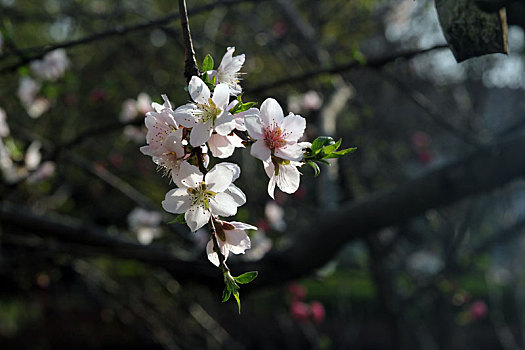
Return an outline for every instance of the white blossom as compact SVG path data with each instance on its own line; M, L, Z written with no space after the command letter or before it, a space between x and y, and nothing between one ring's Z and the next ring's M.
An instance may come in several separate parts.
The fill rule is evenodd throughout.
M48 53L44 56L42 60L36 60L31 62L30 67L31 70L36 77L42 80L54 81L62 76L69 65L69 61L67 57L65 49L57 49Z
M258 140L252 145L251 154L255 157L263 161L268 161L272 155L283 159L298 161L302 160L303 156L302 148L298 144L298 140L303 135L306 125L306 120L302 117L291 113L285 118L282 109L276 100L269 98L262 103L260 111L260 116L247 116L245 119L245 124L249 134L252 138Z
M147 245L151 243L154 238L158 238L161 234L161 230L159 226L162 220L162 217L160 213L155 211L150 211L137 207L131 211L128 215L127 219L130 229L136 233L138 241L143 245Z
M169 191L166 195L162 205L165 210L169 212L178 214L185 213L185 221L193 232L204 226L209 220L211 215L215 215L228 217L236 214L240 201L227 191L232 184L234 173L230 165L225 165L220 163L215 166L204 176L196 166L191 165L185 161L180 165L179 180L177 184L181 187Z
M239 95L243 91L239 83L241 79L240 78L240 70L245 61L245 55L243 54L233 57L233 52L235 51L235 47L228 47L227 51L223 57L219 66L216 70L210 71L209 74L211 77L215 77L216 84L224 83L228 85L229 89L231 95L235 96Z
M192 128L190 136L190 144L195 147L202 145L207 142L214 131L220 135L225 136L231 133L235 127L233 117L229 112L227 108L229 99L229 90L227 84L220 84L216 86L212 97L209 89L203 81L195 75L191 80L188 87L189 92L194 103L189 103L177 108L174 113L176 119L179 124L188 128Z
M214 227L216 232L215 236L217 240L220 250L225 259L226 260L230 252L234 254L244 254L247 249L250 249L251 245L250 239L246 233L246 230L257 230L257 227L240 222L227 222L219 220L214 220ZM214 242L211 238L206 247L206 250L208 258L214 265L219 266L219 259L218 255L214 250Z
M270 180L267 189L269 196L273 199L276 184L281 191L290 194L296 192L300 183L300 176L301 174L297 168L301 166L302 163L294 161L285 160L272 157L270 161L263 161L265 171Z

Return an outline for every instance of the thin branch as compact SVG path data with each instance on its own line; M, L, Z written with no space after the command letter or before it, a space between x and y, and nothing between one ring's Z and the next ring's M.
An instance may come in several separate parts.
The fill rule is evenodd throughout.
M441 44L425 49L412 50L404 52L391 54L381 57L370 57L366 59L365 63L362 63L353 59L346 63L329 67L312 70L301 74L293 75L267 83L252 87L246 87L245 89L248 93L259 94L267 90L279 87L283 85L299 83L303 83L308 80L324 74L331 74L340 73L363 67L374 68L378 68L390 63L398 59L410 59L419 55L438 50L448 48L447 44Z
M444 113L422 93L412 88L395 77L385 72L381 72L380 75L388 81L398 88L398 90L419 107L429 116L434 123L469 146L481 147L483 143L474 136L469 133L458 128L447 121L444 115L450 113Z
M24 66L34 60L41 59L47 53L60 48L69 48L85 44L116 36L122 36L136 31L145 30L156 27L166 25L179 17L179 13L172 13L172 14L156 19L129 26L121 26L102 32L92 34L82 38L61 43L29 48L20 50L19 54L24 54L24 57L20 58L18 62L9 65L0 69L0 74L15 72L19 68ZM187 15L193 16L203 12L209 11L218 6L232 6L241 3L258 1L256 0L221 0L189 10ZM11 56L9 53L0 56L0 61Z
M179 8L181 28L182 30L183 44L185 52L185 66L184 75L186 80L188 84L193 76L200 76L199 72L195 58L195 54L191 37L191 34L189 26L188 15L185 0L179 0Z

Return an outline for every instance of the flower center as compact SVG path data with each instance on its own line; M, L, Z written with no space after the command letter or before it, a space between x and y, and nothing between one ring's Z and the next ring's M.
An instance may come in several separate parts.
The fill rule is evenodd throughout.
M273 151L285 145L286 144L285 135L280 128L275 125L269 127L264 130L264 137L265 143L268 148Z
M215 192L208 190L207 189L205 182L201 182L201 184L197 187L193 188L189 188L187 189L188 193L192 196L192 206L200 204L204 205L205 208L209 210L209 202L210 198L213 198L216 194Z
M222 109L218 108L211 98L209 98L208 103L209 104L197 104L197 107L198 111L194 113L194 115L200 117L200 121L202 122L206 122L210 120L214 121L221 113Z

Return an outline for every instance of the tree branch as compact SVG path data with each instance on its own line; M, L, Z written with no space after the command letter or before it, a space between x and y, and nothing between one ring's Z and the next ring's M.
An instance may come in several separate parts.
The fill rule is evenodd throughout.
M450 163L386 192L377 193L362 201L350 204L333 213L325 213L317 218L308 231L301 233L300 237L288 250L272 252L260 261L249 263L245 262L229 263L231 270L260 270L259 277L244 289L277 284L306 275L331 260L345 243L371 234L382 228L398 224L422 214L428 209L449 205L468 196L479 194L492 190L525 175L525 164L521 152L525 147L525 134L505 141L488 145L466 157ZM222 281L216 278L216 269L206 261L186 261L158 248L142 246L117 239L105 231L87 226L75 221L53 219L32 213L25 208L16 207L0 202L0 222L46 237L54 237L66 242L82 244L93 248L93 253L106 253L115 257L133 259L157 266L166 268L180 282L192 281L202 284L218 286Z
M299 83L304 83L304 81L311 79L323 74L332 74L339 73L362 67L377 68L381 67L398 59L410 59L416 56L437 50L448 48L447 44L441 44L425 49L412 50L404 52L387 55L383 57L367 57L365 63L362 63L353 59L346 63L330 67L320 68L303 73L289 76L284 78L252 87L245 87L245 89L248 93L259 94L267 90L279 87L283 85Z
M34 60L40 59L46 54L56 49L65 48L69 48L93 42L115 36L122 36L137 31L144 30L168 24L179 17L179 13L172 13L172 14L156 19L129 26L121 26L102 32L92 34L82 38L61 43L42 46L24 49L19 50L18 54L23 54L19 61L0 69L0 74L14 72L19 68L26 65ZM187 15L195 15L204 12L209 11L218 6L231 6L245 2L253 2L257 0L221 0L189 10ZM0 56L1 61L12 55L9 52Z

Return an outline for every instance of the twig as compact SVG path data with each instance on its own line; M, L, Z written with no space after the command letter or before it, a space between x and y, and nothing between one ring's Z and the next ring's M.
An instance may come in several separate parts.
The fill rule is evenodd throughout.
M395 77L385 72L380 72L380 75L397 87L399 91L403 94L415 104L421 108L431 119L434 123L466 144L472 146L479 147L483 145L483 143L471 134L456 127L447 121L443 116L445 113L441 112L425 95L415 90Z
M186 80L188 84L193 76L200 76L199 72L195 58L195 54L191 37L191 34L189 26L187 9L185 0L179 0L179 8L181 28L182 30L183 44L185 52L185 64L184 75Z
M172 13L172 14L153 20L140 23L135 25L127 26L122 26L98 33L92 34L82 38L52 45L48 45L24 49L20 49L19 53L29 54L22 58L17 62L0 69L0 74L8 73L12 72L34 60L41 59L47 53L60 48L69 48L80 45L89 43L114 36L119 36L138 31L165 25L178 18L180 13ZM230 6L245 2L253 2L258 0L221 0L189 10L187 15L194 15L208 11L218 6ZM12 56L8 53L0 56L0 60ZM30 53L37 51L34 55Z

